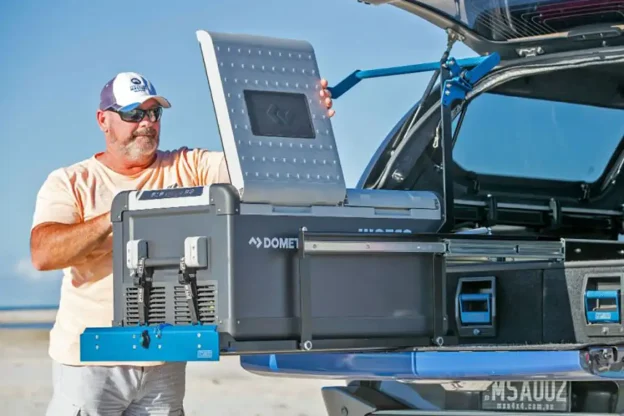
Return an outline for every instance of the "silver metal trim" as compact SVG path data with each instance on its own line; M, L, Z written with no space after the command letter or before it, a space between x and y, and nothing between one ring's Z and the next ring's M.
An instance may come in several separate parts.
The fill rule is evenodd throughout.
M319 241L309 240L304 242L303 253L356 253L360 252L375 253L419 253L442 254L446 252L446 244L441 242L437 243L425 242L392 242L368 241Z
M468 257L472 256L491 257L499 257L503 256L514 257L524 257L554 259L565 259L565 253L564 245L562 241L554 242L533 242L497 240L489 241L465 241L449 239L447 242L448 248L447 257Z
M445 239L439 242L397 241L376 241L372 240L360 241L321 241L312 239L304 241L303 247L304 253L423 253L442 254L449 258L498 257L529 258L533 260L565 260L565 249L562 241L554 242L533 242L496 240L492 241L465 241L450 239Z

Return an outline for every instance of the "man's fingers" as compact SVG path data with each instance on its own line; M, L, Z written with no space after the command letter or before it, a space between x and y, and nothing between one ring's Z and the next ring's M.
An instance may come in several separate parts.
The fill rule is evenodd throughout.
M325 99L323 101L325 105L328 110L327 114L330 117L334 116L335 112L332 108L333 104L333 102L331 98L331 92L327 89L328 87L328 81L325 79L321 79L320 84L321 85L320 96Z
M71 282L73 286L77 288L83 285L87 280L83 277L85 276L78 276L74 275L72 278Z
M331 91L330 91L326 89L322 89L320 92L320 96L323 97L331 97Z

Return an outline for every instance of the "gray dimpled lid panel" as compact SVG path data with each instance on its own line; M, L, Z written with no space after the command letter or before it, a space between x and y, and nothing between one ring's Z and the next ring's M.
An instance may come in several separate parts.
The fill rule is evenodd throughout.
M224 150L232 183L240 191L243 202L270 203L276 205L335 205L345 201L346 187L332 127L320 94L320 76L313 48L308 42L257 36L198 31L197 36L201 49Z

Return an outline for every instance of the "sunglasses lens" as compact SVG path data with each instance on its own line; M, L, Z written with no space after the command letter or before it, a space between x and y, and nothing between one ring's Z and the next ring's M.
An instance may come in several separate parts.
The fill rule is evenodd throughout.
M132 110L125 112L119 112L120 118L125 121L128 122L136 122L142 120L145 114L144 111L139 109L134 109L136 110Z
M145 116L147 114L151 122L156 122L161 118L163 109L160 107L157 108L148 110L136 109L124 112L119 111L117 112L122 120L128 122L140 122Z
M151 121L154 122L158 121L161 118L162 114L162 107L158 107L158 108L148 110L147 112Z

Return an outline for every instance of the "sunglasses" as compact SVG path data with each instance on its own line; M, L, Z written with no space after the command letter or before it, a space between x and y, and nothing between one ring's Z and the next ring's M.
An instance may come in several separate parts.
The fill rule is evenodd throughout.
M139 108L128 111L124 111L110 110L117 113L123 121L128 122L140 122L147 115L152 123L160 120L163 110L162 106L156 108L144 110Z

